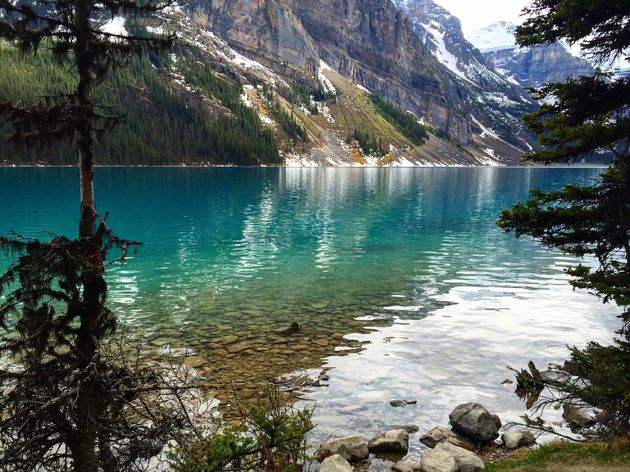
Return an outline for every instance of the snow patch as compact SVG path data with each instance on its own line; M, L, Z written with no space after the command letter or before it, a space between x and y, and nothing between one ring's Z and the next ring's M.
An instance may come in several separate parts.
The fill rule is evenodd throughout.
M331 81L325 76L324 72L329 71L333 71L333 69L329 66L322 60L320 59L319 69L318 73L318 77L319 81L323 84L325 91L329 93L336 93L336 89L333 85Z
M515 38L516 24L505 21L501 21L490 25L469 35L466 39L482 52L492 52L507 49L516 49L516 43Z
M125 18L121 16L115 16L101 27L101 31L108 34L121 36L125 36L128 34L125 28Z
M319 167L322 165L314 160L309 158L308 156L304 156L296 154L287 154L285 158L286 167L298 168L311 167Z
M487 128L472 115L471 114L471 119L472 119L474 123L482 129L482 133L480 133L479 137L483 139L487 135L498 140L501 140L498 135L491 130L491 129Z
M164 34L165 32L164 28L161 26L156 27L148 26L147 25L146 30L150 33L160 35Z
M269 126L274 124L274 121L270 118L267 116L263 114L259 114L259 117L262 123Z
M254 108L254 105L249 96L248 91L248 87L244 85L243 92L240 98L242 103L247 107L250 108ZM250 86L252 89L254 88Z
M442 26L434 20L427 24L421 25L432 35L434 44L437 48L435 56L438 60L457 76L470 83L473 83L458 66L458 58L449 51L448 50L444 41L444 36L445 32L441 30Z

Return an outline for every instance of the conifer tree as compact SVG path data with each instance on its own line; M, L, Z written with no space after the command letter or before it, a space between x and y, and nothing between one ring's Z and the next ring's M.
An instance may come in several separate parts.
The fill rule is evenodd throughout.
M107 288L104 275L108 251L118 249L121 260L132 243L116 237L96 211L93 191L95 139L119 121L106 106L96 103L94 91L113 68L124 66L129 56L168 49L176 39L170 35L137 36L110 26L121 18L146 16L170 6L174 0L0 0L0 38L17 47L24 54L36 54L44 49L50 50L58 61L71 68L76 78L76 85L70 94L46 97L33 105L0 101L0 112L14 130L7 138L20 143L36 143L52 146L60 140L76 140L79 149L78 164L80 175L80 214L77 240L56 235L50 242L19 237L0 239L0 248L16 259L0 280L0 295L6 295L0 306L0 324L11 329L0 345L0 358L4 358L0 372L0 469L8 471L47 470L72 470L85 472L125 470L142 454L140 444L174 426L170 417L153 418L150 427L124 416L124 412L144 389L155 388L157 379L147 371L136 373L125 367L125 362L113 363L105 357L103 340L116 329L115 316L106 306Z
M565 253L587 259L582 263L567 270L575 287L584 288L601 297L604 302L614 302L623 307L630 306L630 76L616 76L607 71L616 60L628 61L630 42L630 3L626 1L592 0L576 2L571 0L534 0L524 12L528 18L517 30L517 42L524 47L560 41L581 45L583 53L601 66L592 76L571 78L562 83L547 84L532 93L542 104L538 111L525 117L526 124L537 136L542 146L526 155L527 160L544 164L580 160L589 155L610 155L613 161L599 180L588 185L568 185L564 189L546 193L534 188L530 199L502 212L498 222L499 226L520 236L525 235L533 236L545 246L557 248ZM609 429L614 432L627 431L630 427L630 332L627 328L628 313L622 315L623 326L619 333L623 338L614 345L605 347L592 343L585 349L572 348L569 362L557 369L565 374L549 385L562 393L558 398L565 404L575 402L600 407L610 414Z
M543 163L566 162L570 159L578 161L587 155L611 154L613 161L598 183L588 186L571 185L560 191L547 193L534 191L530 200L503 212L499 221L500 226L515 232L517 236L527 234L539 239L545 245L559 248L565 252L579 256L594 256L598 266L592 269L582 265L570 270L576 286L591 289L606 301L613 300L624 306L630 304L630 140L630 76L616 77L600 69L591 76L570 79L563 83L548 84L532 92L543 104L538 111L525 117L528 127L535 133L543 147L524 156L527 160ZM535 0L525 13L531 17L517 30L517 40L523 47L562 40L581 45L583 52L605 68L621 57L627 61L630 44L630 8L627 2L611 2L604 0L577 2L565 0Z

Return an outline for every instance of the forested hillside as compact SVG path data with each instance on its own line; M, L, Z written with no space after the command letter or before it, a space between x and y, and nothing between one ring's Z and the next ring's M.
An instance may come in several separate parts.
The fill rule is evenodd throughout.
M183 52L178 55L132 61L131 67L119 69L99 91L98 100L104 107L104 113L120 116L121 121L99 144L96 161L102 165L234 164L243 165L278 164L282 162L272 132L263 125L255 111L240 101L242 85L219 77L208 68L193 61L192 56ZM75 78L68 66L55 62L50 54L42 53L35 56L22 56L10 46L0 44L0 91L5 99L35 102L44 96L61 94L73 87ZM54 149L20 148L8 143L4 139L0 141L0 162L27 164L42 162L56 165L76 163L76 148L72 143L55 145ZM199 89L192 93L189 87L178 86L177 77L169 77L168 68L170 61L188 57L191 64L177 69L185 76L178 81L196 85Z

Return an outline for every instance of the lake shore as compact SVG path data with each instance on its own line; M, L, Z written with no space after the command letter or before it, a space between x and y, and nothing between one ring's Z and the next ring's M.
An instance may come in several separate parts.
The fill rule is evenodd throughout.
M375 166L358 164L350 166L316 166L312 167L306 166L289 165L281 166L248 166L226 165L203 165L185 164L175 165L95 165L96 168L159 168L172 169L179 168L202 169L241 168L247 169L260 168L299 169L355 169L359 168L368 169L410 169L453 168L546 168L554 169L573 168L608 168L608 163L587 163L559 165L560 164L545 165L537 163L523 162L522 165L451 165L447 164L425 165L403 166ZM70 165L28 164L16 164L0 163L0 168L77 168L75 164Z

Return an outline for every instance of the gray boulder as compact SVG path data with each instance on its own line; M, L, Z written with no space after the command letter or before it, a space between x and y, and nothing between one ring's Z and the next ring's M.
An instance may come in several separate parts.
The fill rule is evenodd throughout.
M467 439L461 435L451 430L449 430L443 427L435 427L423 436L420 438L420 442L430 448L434 448L439 444L443 442L447 442L459 447L472 451L476 451L478 449L477 445Z
M422 472L458 472L458 466L455 457L438 447L426 451L422 457Z
M542 380L547 383L561 382L565 382L570 380L570 376L564 373L551 370L547 370L549 371L544 371L540 372L540 376Z
M482 460L475 454L462 448L453 445L449 443L440 443L435 448L427 451L422 457L422 472L479 472L483 471L485 466Z
M392 467L392 472L423 472L422 465L422 458L405 458L395 463Z
M316 460L321 462L328 457L338 454L342 456L347 462L354 462L369 458L369 453L368 446L360 436L352 436L354 437L339 438L335 438L325 441L318 450L315 455Z
M531 432L527 430L521 429L510 429L502 435L502 440L507 449L516 449L522 447L526 447L535 444L536 440L535 436Z
M419 427L417 425L409 424L406 424L402 425L392 425L391 428L394 429L402 429L406 430L409 434L415 433L419 431Z
M409 445L409 433L404 429L397 429L384 432L377 435L368 442L368 451L375 453L407 454Z
M352 467L349 462L340 455L336 454L325 459L321 464L320 468L320 472L353 472Z
M596 422L596 413L592 409L570 405L563 405L563 418L571 425L578 428L583 428L592 425Z
M498 437L498 432L502 425L498 416L489 413L487 409L481 405L476 403L468 403L457 406L449 416L450 423L455 431L460 433L467 437L479 442L488 442L493 440Z

